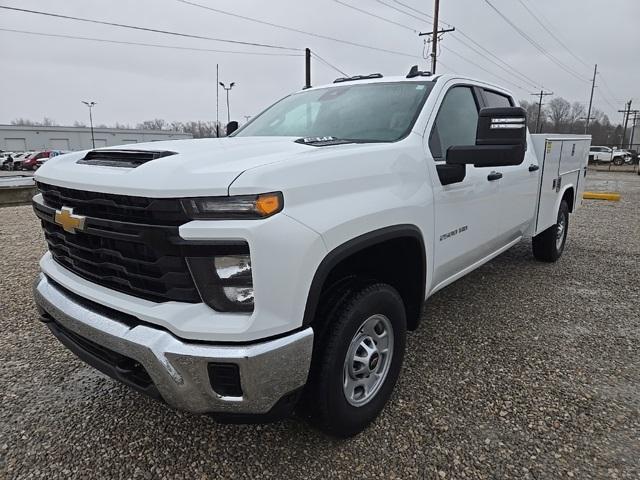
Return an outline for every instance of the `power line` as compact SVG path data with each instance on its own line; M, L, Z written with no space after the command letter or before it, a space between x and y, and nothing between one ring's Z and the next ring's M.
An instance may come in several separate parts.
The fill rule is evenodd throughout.
M602 91L598 90L596 90L596 91L602 100L611 108L612 112L616 112L617 111L617 107L613 105L613 103L603 95Z
M299 57L304 55L301 53L281 53L259 52L238 51L200 48L146 43L138 42L113 40L90 37L77 36L71 35L57 34L0 28L0 31L37 36L59 38L89 41L104 43L149 47L179 50L206 52L229 54L240 54L264 56L284 56Z
M453 35L457 41L484 58L499 67L499 68L515 77L520 81L526 83L534 88L540 88L541 84L537 84L536 82L525 76L513 67L505 62L503 60L458 28L457 28ZM425 21L414 14L418 14L433 21L433 16L430 15L398 0L392 0L396 3L416 13L409 13L394 7L381 0L375 0L379 3L386 5L415 19ZM456 36L456 33L461 35L478 47L475 48ZM477 48L482 50L494 59L489 58L481 53ZM452 25L439 19L439 22L451 27Z
M323 58L318 55L318 54L312 51L312 55L316 58L322 63L334 70L336 71L345 77L348 77L349 75L338 68Z
M398 0L393 0L394 2L395 3L400 5L416 13L425 17L427 17L427 19L431 21L433 20L433 16L425 12L419 10L409 5ZM448 27L452 27L452 25L446 22L441 19L439 19L439 23L443 23L444 25ZM414 18L418 18L416 17L414 16Z
M526 77L513 68L506 64L508 68L503 67L502 65L485 54L477 48L471 45L465 41L455 35L455 31L453 38L486 60L492 63L505 72L511 75L521 81L534 88L540 88L537 84L530 80ZM458 33L462 34L466 38L465 34L457 30Z
M539 51L554 63L565 71L579 80L585 82L589 81L583 78L579 74L563 63L553 55L547 51L537 42L527 34L498 9L488 0L484 0L486 4L502 18L506 22L521 36L537 49Z
M516 84L509 80L487 69L481 65L473 61L453 50L445 46L440 45L440 49L441 48L452 53L467 62L486 72L495 77L523 91L528 91L520 85Z
M175 0L178 2L217 13L249 21L260 24L309 36L348 45L391 54L415 58L415 56L407 53L387 49L363 44L308 31L303 30L250 17L243 15L237 14L186 0Z
M548 19L541 14L540 15L545 22L544 22L527 6L523 0L518 0L521 4L543 29L549 33L568 53L586 67L590 68L591 66L588 64L573 52L557 35L556 36L547 25L551 25Z
M599 72L600 80L602 81L602 85L604 86L607 91L607 93L611 98L612 99L617 102L621 102L624 100L616 98L616 96L611 89L603 76L601 72Z
M448 51L485 72L523 91L528 91L523 87L513 82L498 75L479 64L469 59L451 48L445 47L440 47ZM342 4L369 16L375 17L380 20L394 24L403 28L415 31L409 27L402 25L379 16L344 3L339 0L333 0L337 3ZM386 4L385 2L378 2L388 6L392 7ZM537 85L531 84L535 87ZM448 67L449 70L452 70Z
M345 7L352 9L361 13L400 27L411 31L415 33L419 33L418 31L408 26L383 17L377 15L349 4L343 2L339 0L333 0L334 2L339 4Z
M420 18L403 10L388 3L382 0L375 0L376 2L403 14L409 16L422 22L426 22L428 20L422 19Z
M286 50L291 50L295 51L301 49L254 42L249 42L210 37L198 35L182 33L164 30L117 23L85 18L52 13L48 12L11 7L0 5L0 9L14 11L70 20L117 27L162 34L174 36L229 43L243 45Z

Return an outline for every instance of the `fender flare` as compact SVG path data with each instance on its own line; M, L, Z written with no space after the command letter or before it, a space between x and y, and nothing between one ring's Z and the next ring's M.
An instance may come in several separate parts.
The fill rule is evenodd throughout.
M416 239L420 245L421 261L421 280L420 288L423 298L426 291L427 267L425 244L421 230L413 224L400 224L371 231L351 239L335 248L324 257L317 268L311 283L307 297L303 320L303 326L308 326L315 317L320 300L322 289L327 278L335 266L350 256L362 250L380 243L397 238L410 237Z

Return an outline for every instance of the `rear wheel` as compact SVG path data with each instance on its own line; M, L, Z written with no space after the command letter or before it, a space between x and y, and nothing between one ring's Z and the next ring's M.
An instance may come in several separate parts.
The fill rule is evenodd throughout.
M306 393L305 407L318 427L326 433L340 437L349 437L361 432L376 418L387 402L398 378L405 350L406 316L403 302L397 291L387 284L376 283L355 289L330 311L325 335L318 341Z
M569 208L566 200L562 200L558 212L557 223L547 229L533 238L532 244L534 257L538 260L548 262L554 262L560 258L565 246L569 223Z

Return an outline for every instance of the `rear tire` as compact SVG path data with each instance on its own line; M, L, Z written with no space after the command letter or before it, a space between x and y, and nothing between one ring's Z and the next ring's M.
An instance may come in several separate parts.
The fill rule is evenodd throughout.
M366 428L381 412L391 395L399 374L404 356L406 337L406 314L402 299L394 287L381 283L373 283L354 289L333 308L329 309L329 317L320 320L327 322L326 332L317 342L303 406L319 429L331 435L344 438L358 434Z
M558 260L562 254L566 243L566 239L569 225L569 208L566 200L562 200L560 205L556 224L553 225L533 238L532 244L534 257L539 261L550 262L554 262Z

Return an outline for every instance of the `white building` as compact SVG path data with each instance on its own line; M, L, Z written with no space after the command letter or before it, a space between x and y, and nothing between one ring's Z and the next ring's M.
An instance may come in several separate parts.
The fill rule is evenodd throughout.
M0 125L0 150L7 151L23 151L52 149L73 151L93 148L92 142L91 131L90 127L53 127L9 125ZM145 130L105 128L94 128L95 147L113 146L165 140L184 139L192 138L192 135L173 131Z

